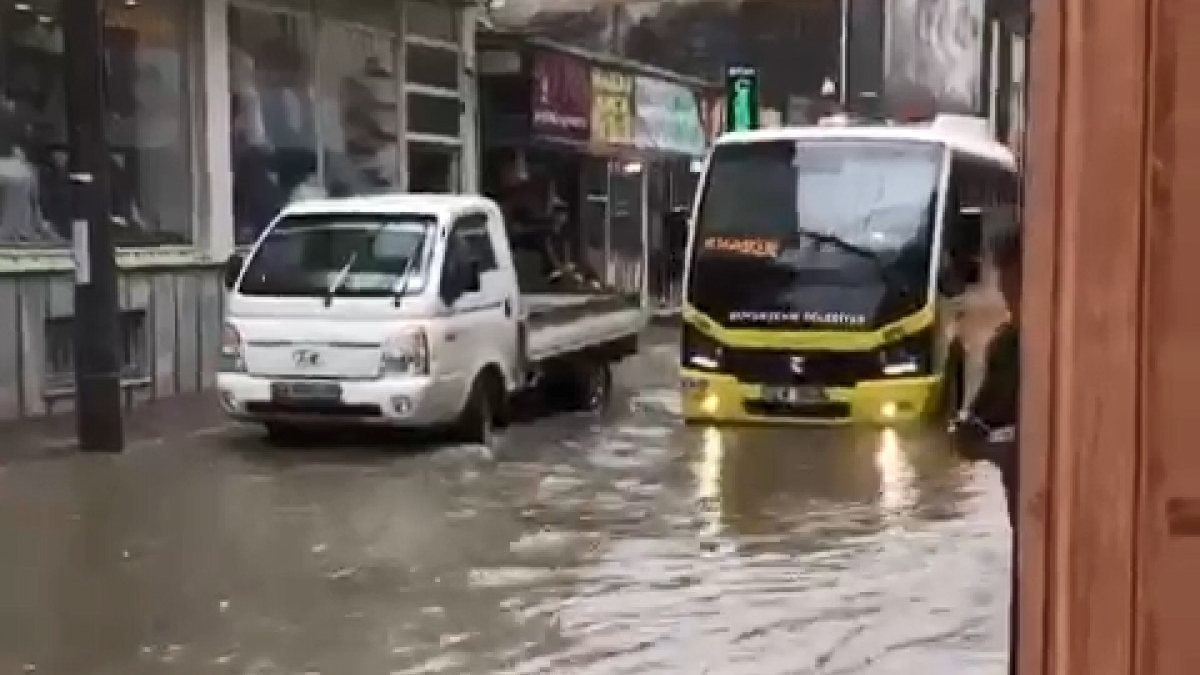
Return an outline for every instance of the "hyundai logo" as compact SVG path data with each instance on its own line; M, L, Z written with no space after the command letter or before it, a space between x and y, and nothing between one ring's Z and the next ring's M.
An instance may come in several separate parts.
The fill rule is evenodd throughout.
M793 374L798 375L802 375L805 373L806 363L806 358L803 356L792 356L790 359L790 369Z
M320 365L321 359L320 353L316 351L307 349L298 349L293 352L293 357L295 364L299 367L315 367Z

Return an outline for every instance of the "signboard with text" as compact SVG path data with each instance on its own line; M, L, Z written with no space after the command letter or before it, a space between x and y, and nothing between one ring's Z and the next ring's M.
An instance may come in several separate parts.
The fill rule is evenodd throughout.
M533 57L532 74L532 131L535 135L584 143L590 140L591 100L591 81L589 67L585 62L570 55L551 52L536 52Z
M634 85L635 133L635 145L640 148L697 156L703 155L707 145L697 95L691 89L672 82L646 77L637 77Z
M591 74L591 89L592 97L591 126L592 142L602 145L632 145L634 137L633 101L634 77L625 73L601 69L592 69Z
M726 78L726 122L728 131L741 131L757 129L760 125L759 114L759 78L757 69L751 66L735 65L727 67Z

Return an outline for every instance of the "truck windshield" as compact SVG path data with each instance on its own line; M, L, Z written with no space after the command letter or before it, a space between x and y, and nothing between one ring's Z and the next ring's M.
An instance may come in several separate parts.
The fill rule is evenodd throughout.
M698 216L690 300L726 324L813 324L802 316L837 316L847 324L867 328L921 306L927 296L932 240L943 149L937 144L885 139L804 139L720 145L713 155Z
M433 217L421 215L320 214L288 216L279 221L268 234L249 261L239 289L244 295L297 296L339 296L378 297L417 293L424 289L427 274L428 233L436 222Z

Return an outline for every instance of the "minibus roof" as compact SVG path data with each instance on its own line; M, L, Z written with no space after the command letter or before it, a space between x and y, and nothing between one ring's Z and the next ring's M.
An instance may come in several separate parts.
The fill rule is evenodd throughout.
M877 140L910 141L940 144L962 153L999 164L1012 171L1018 170L1015 157L1008 147L990 137L985 126L981 129L975 122L987 122L979 118L960 116L942 115L927 123L903 125L866 125L856 124L786 127L726 133L718 139L717 146L777 141L822 140Z

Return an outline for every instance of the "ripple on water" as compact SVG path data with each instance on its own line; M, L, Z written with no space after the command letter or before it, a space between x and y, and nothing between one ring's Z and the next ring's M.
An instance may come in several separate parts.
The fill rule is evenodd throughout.
M553 612L567 643L554 653L531 657L513 673L606 673L706 672L763 674L809 672L832 673L896 673L919 672L995 674L1004 662L995 624L1004 600L979 589L992 587L987 579L1002 579L1003 561L986 551L972 556L955 555L953 540L970 540L972 527L935 524L942 532L866 533L852 541L808 553L789 548L794 532L743 538L706 556L697 555L697 539L630 537L611 542L605 555L573 570L569 604L560 597L545 596L530 611ZM943 654L941 663L929 656Z

